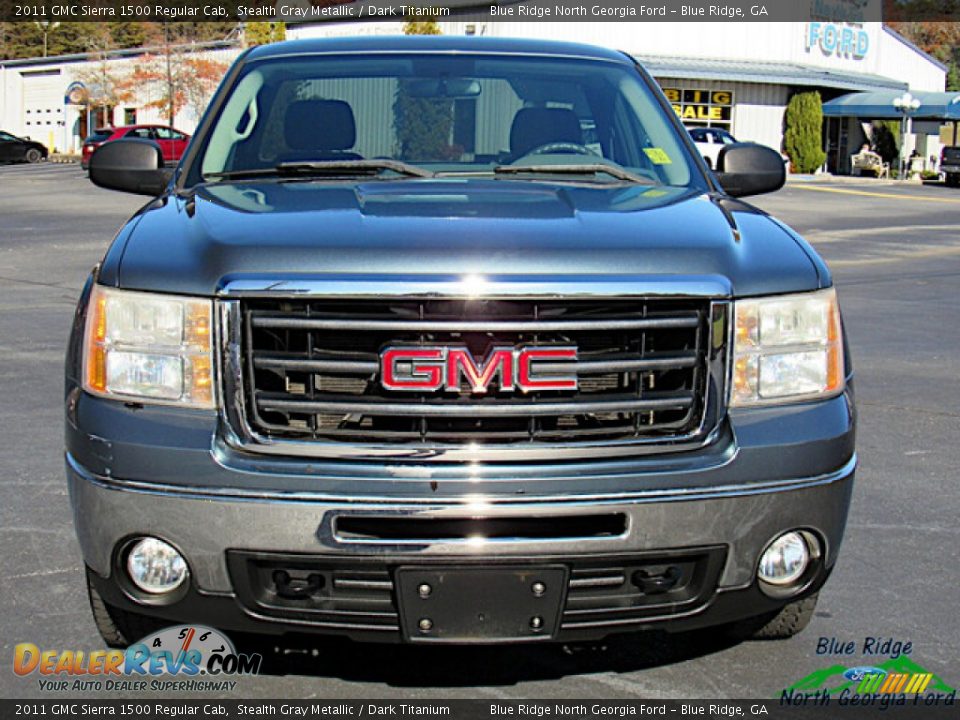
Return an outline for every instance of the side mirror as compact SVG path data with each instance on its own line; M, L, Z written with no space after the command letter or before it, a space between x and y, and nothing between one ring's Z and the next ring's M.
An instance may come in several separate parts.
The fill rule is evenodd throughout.
M164 167L162 151L159 145L151 140L141 139L125 139L101 144L92 154L89 161L89 177L94 184L103 188L144 195L157 196L164 192L172 176L173 170Z
M738 197L761 194L778 190L784 185L786 178L786 170L782 156L770 147L752 143L734 143L721 148L717 161L716 176L721 186L729 196Z

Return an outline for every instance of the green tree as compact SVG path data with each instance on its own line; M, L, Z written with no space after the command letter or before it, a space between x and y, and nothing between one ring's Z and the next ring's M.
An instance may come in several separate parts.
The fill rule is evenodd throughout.
M442 34L439 26L437 22L433 20L427 21L408 21L404 23L403 30L404 34L409 35L438 35Z
M130 48L139 47L143 45L145 41L147 31L144 23L138 22L110 22L106 23L116 48Z
M440 97L424 97L413 89L418 79L398 82L393 108L394 116L394 127L399 148L399 157L415 161L448 159L454 151L450 143L453 121L453 100ZM438 23L431 21L409 21L404 24L404 33L410 35L441 35Z
M286 36L286 24L283 22L247 22L244 26L244 36L245 44L249 46L256 46L283 41Z
M960 90L960 65L954 63L949 66L946 78L946 91L955 91Z
M3 22L0 26L0 56L4 59L11 59L24 58L42 55L42 34L39 28L32 22Z
M785 114L785 124L784 147L795 171L799 173L812 173L822 166L826 158L822 145L822 103L818 91L796 93L789 101Z
M891 164L894 168L899 155L900 121L896 120L877 120L872 123L871 140L871 145L884 161Z
M30 58L44 56L44 33L47 41L47 55L80 54L99 53L104 44L102 39L105 32L110 35L110 48L134 48L147 44L148 33L155 24L138 22L109 22L105 23L77 22L48 23L45 27L35 22L1 22L0 27L0 59ZM212 31L215 40L231 24L212 23L216 28Z

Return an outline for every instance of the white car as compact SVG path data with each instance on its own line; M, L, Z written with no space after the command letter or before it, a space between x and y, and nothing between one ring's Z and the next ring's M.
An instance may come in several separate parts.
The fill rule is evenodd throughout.
M717 159L721 148L738 141L727 131L719 128L707 127L695 127L688 130L698 149L711 169L716 168Z

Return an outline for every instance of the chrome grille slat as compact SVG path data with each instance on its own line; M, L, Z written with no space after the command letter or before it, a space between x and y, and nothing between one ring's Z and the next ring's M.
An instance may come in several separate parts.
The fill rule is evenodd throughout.
M458 416L493 417L561 415L578 415L595 413L636 412L669 409L686 409L694 403L694 396L651 397L647 399L638 399L628 396L623 396L613 400L589 402L485 402L481 403L453 402L362 402L331 396L325 401L292 400L263 393L256 393L256 401L262 409L304 413L332 413L418 417Z
M624 357L598 360L582 360L577 362L560 364L544 362L538 364L538 368L542 373L566 372L573 367L579 375L584 375L672 368L682 368L693 367L697 362L697 354L691 352L672 354L668 356L641 359ZM312 372L371 374L378 372L379 364L377 360L306 360L268 355L260 355L253 360L255 368L288 370Z
M294 318L257 315L252 320L254 328L339 331L347 327L355 331L443 332L465 333L470 332L557 332L664 329L677 328L696 328L701 320L695 313L683 316L666 318L643 318L606 320L598 319L594 320L508 321L490 321L444 320L440 321L414 320L346 320L342 318Z
M259 356L254 359L254 367L266 369L296 370L308 372L350 373L365 374L378 372L379 365L376 360L300 360L296 359L270 356Z

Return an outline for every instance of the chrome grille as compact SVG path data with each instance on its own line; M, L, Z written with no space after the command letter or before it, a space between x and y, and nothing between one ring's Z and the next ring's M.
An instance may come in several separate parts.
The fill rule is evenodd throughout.
M241 420L253 435L272 443L288 441L415 448L494 446L502 448L617 442L668 441L691 436L707 428L710 357L723 342L724 316L717 327L713 303L704 299L555 300L349 299L254 298L237 301L231 317L239 326L231 335L239 346L237 379L245 415ZM483 395L464 389L459 393L390 392L379 381L379 354L387 345L465 345L476 358L494 346L577 346L579 387L575 391L499 392L496 383ZM546 361L538 369L550 372Z

